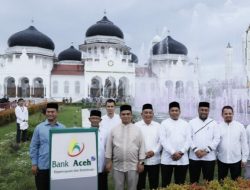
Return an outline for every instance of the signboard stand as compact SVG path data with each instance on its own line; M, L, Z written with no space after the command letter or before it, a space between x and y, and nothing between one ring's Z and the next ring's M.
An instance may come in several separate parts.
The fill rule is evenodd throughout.
M67 128L65 129L54 129L50 131L50 190L68 189L75 190L97 190L98 188L98 152L97 154L98 146L97 129L91 128L86 129L82 128Z

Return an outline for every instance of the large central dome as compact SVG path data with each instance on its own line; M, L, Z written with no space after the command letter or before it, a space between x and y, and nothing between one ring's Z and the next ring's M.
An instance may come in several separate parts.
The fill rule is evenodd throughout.
M55 47L53 42L49 37L37 30L34 26L30 26L30 27L22 31L18 32L14 34L8 39L8 43L9 47L20 46L27 46L38 47L47 49L54 50Z
M152 50L153 54L153 55L170 54L175 54L186 55L188 54L188 50L187 50L186 46L179 42L173 39L172 37L168 36L166 38L154 45Z
M93 25L89 28L88 29L86 33L86 37L90 37L99 35L104 36L113 36L124 39L124 37L123 33L120 28L115 25L110 21L108 19L105 15L102 19L103 20L98 21L97 23Z

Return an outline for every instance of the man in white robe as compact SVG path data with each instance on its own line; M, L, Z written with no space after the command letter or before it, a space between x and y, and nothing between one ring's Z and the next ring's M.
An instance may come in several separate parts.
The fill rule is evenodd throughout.
M101 190L108 190L108 174L105 169L105 152L107 140L107 132L100 127L101 117L101 112L98 110L91 110L89 119L92 128L98 128L98 189Z
M249 153L249 151L247 141L247 136L246 131L243 125L237 121L233 120L233 108L230 106L224 106L222 110L222 116L224 120L224 121L219 124L221 139L217 149L218 163L218 178L219 180L223 180L228 175L228 171L230 170L231 178L234 180L241 176L241 168L246 166L247 160Z
M247 163L245 167L244 176L246 179L250 179L250 154L249 155L247 161ZM246 129L247 137L248 147L250 153L250 151L250 125L248 125Z
M157 189L159 186L159 180L160 158L160 152L162 148L160 142L160 124L157 122L153 121L154 112L153 110L153 106L150 104L144 104L142 108L142 110L141 117L142 115L142 120L134 124L137 126L141 129L144 138L145 144L146 154L146 158L144 162L144 171L139 175L139 179L137 187L137 190L140 190L145 189L146 180L147 174L148 176L150 189Z
M170 184L173 172L174 174L174 180L176 184L183 184L185 181L187 171L189 162L188 155L188 151L190 147L191 138L190 134L190 130L187 122L179 118L181 112L180 110L180 106L178 102L171 102L169 105L169 112L170 118L167 119L161 122L161 134L160 139L163 149L161 160L162 187L165 187Z
M204 181L210 181L214 179L214 173L216 158L216 149L220 141L220 137L218 125L217 125L216 121L208 117L209 113L209 102L200 102L199 105L198 112L199 116L193 119L189 123L191 134L191 147L189 155L189 165L190 183L199 183L200 175L202 171Z
M27 107L23 104L25 103L24 99L20 98L18 101L18 105L15 109L16 121L17 126L16 141L17 144L20 144L21 141L26 143L27 137L28 119L29 115Z

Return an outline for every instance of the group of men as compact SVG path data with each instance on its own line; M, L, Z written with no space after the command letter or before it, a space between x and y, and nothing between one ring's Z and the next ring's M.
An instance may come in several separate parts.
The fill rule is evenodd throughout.
M153 120L154 114L153 106L150 104L144 104L142 108L142 120L136 123L132 124L132 108L128 105L124 105L120 107L120 113L121 123L114 126L108 125L104 126L105 122L100 122L100 128L113 128L104 131L107 135L107 143L104 143L105 147L106 168L104 167L102 172L108 171L112 171L115 189L124 189L125 179L127 180L127 185L128 189L145 189L146 177L148 175L150 189L156 189L159 185L159 174L161 169L161 186L165 187L171 183L172 174L174 174L174 182L182 185L185 181L188 168L191 183L198 183L202 172L205 181L213 181L216 159L218 164L218 179L221 180L227 176L229 171L233 180L241 176L241 168L245 166L245 176L249 179L249 168L246 167L249 153L250 127L246 128L241 124L233 119L233 108L229 106L222 107L222 113L223 121L219 124L214 120L209 117L209 108L210 106L208 102L200 102L198 108L198 116L188 122L180 118L181 110L178 102L171 102L169 105L169 118L165 120L160 124ZM116 103L109 100L113 105L114 107Z
M241 168L245 166L245 173L246 177L250 178L247 162L249 153L250 127L245 128L243 125L233 119L233 108L229 106L222 107L222 116L224 121L219 124L209 117L209 102L200 102L198 108L198 117L195 118L188 122L180 118L181 110L178 102L171 102L169 105L169 118L160 123L153 121L154 113L152 104L144 104L142 107L142 118L139 122L133 123L132 107L129 105L124 105L120 106L120 116L115 113L115 101L111 99L106 101L106 108L107 114L102 116L100 110L91 110L89 119L92 127L98 128L98 185L99 189L104 190L108 189L108 173L112 174L115 190L123 190L126 185L128 190L139 190L146 189L146 178L148 175L150 189L157 189L159 185L160 172L161 174L162 187L165 187L171 183L172 174L174 174L174 182L181 185L185 182L188 169L191 183L198 183L201 173L203 174L203 179L209 181L213 180L216 160L218 164L218 180L224 179L230 170L232 180L235 179L241 175ZM32 171L36 177L36 183L37 189L45 189L49 186L43 181L49 181L49 172L48 135L50 127L65 127L57 122L56 118L58 107L53 103L48 103L46 111L47 120L36 127L30 147L30 153L32 161ZM45 143L41 148L41 142Z

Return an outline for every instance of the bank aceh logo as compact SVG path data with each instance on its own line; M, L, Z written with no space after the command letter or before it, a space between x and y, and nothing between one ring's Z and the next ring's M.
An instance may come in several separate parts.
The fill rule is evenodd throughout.
M86 146L82 143L83 144L79 144L75 138L71 138L73 139L71 140L68 148L68 155L71 157L75 157L81 154L83 151L85 147Z

